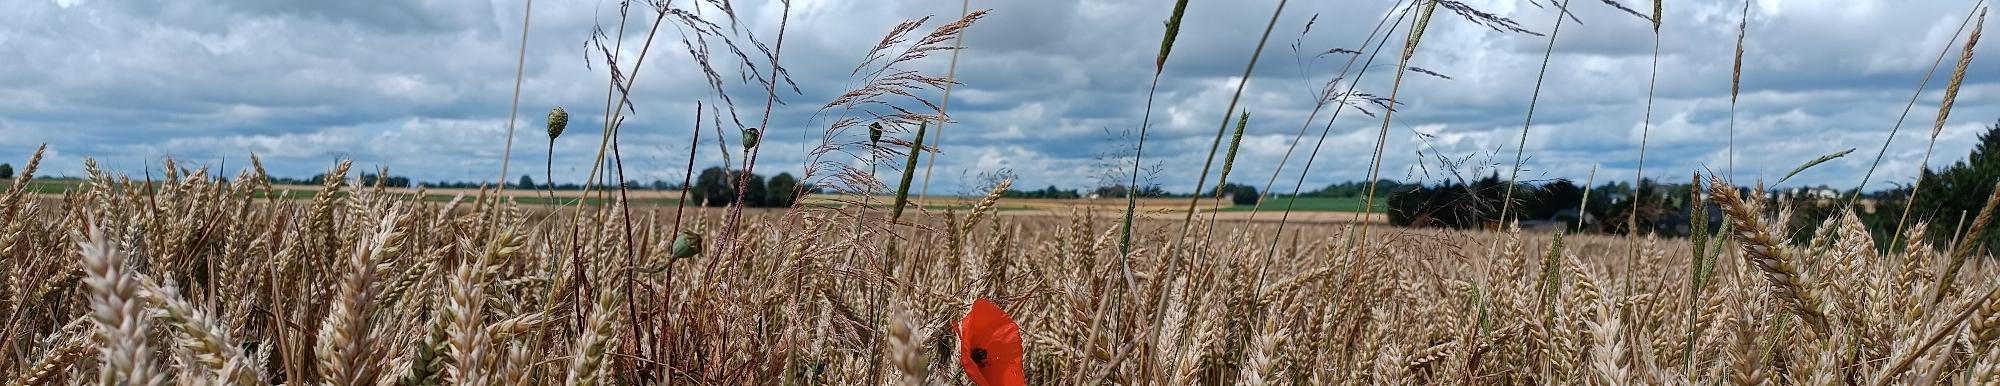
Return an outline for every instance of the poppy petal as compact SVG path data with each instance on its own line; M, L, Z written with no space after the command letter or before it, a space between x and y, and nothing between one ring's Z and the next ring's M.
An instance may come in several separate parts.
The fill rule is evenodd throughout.
M981 386L1012 386L1025 385L1023 369L1023 352L1019 327L1004 311L987 299L980 298L974 301L967 315L959 322L961 363L971 381Z

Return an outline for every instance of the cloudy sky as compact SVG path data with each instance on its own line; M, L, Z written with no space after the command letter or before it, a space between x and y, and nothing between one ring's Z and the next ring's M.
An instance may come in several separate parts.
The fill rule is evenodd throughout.
M9 0L0 16L0 83L0 159L20 164L40 142L50 145L44 174L77 175L86 156L131 174L162 157L239 169L253 152L277 175L308 177L342 157L421 180L490 180L499 176L523 12L520 1ZM932 186L935 192L964 193L980 173L1006 169L1021 176L1016 186L1093 187L1139 123L1168 1L978 0L970 6L992 12L968 31ZM1970 1L1753 0L1736 132L1738 177L1775 177L1801 162L1848 147L1861 150L1796 178L1803 184L1854 185L1941 47L1953 50L1888 152L1877 181L1909 181L1917 168L1958 44L1951 41ZM1451 77L1407 77L1387 141L1385 178L1437 177L1437 156L1503 164L1511 162L1547 38L1496 31L1441 13L1411 64ZM1581 24L1568 22L1561 31L1527 145L1526 179L1585 178L1595 165L1598 181L1630 179L1637 164L1653 39L1648 23L1592 0L1572 4ZM1685 0L1668 3L1645 171L1679 182L1695 169L1725 170L1731 62L1740 0ZM920 32L958 17L959 1L793 1L781 60L799 87L775 111L758 171L799 171L834 115L814 112L859 80L848 73L897 21L936 15ZM1194 0L1160 84L1146 160L1161 166L1155 181L1177 191L1190 189L1216 126L1276 1ZM554 149L555 179L572 183L588 172L605 103L606 67L585 48L595 26L616 29L618 6L613 0L542 0L534 3L511 173L541 176L548 144L539 122L550 106L565 105L576 118ZM1267 178L1312 109L1314 92L1340 69L1344 56L1314 57L1333 48L1355 49L1394 1L1295 1L1283 12L1242 100L1253 115L1237 169L1239 181ZM717 101L679 41L688 30L667 27L642 68L622 141L629 177L677 180L685 166L695 101ZM1951 119L1937 140L1935 164L1964 157L1973 138L2000 115L2000 59L1987 54L1973 63ZM1307 186L1364 178L1380 119L1348 111L1339 115L1307 181ZM736 0L740 25L703 6L704 16L767 44L774 43L782 11L777 1ZM1466 3L1546 34L1555 12L1523 0L1473 0ZM763 91L742 81L733 60L717 59L745 121L754 122L762 113ZM1387 95L1396 42L1361 83L1359 91ZM1289 181L1328 117L1322 113L1282 179ZM703 167L722 163L709 132L695 162ZM626 58L630 64L648 19L629 26ZM943 75L948 56L937 55L910 67Z

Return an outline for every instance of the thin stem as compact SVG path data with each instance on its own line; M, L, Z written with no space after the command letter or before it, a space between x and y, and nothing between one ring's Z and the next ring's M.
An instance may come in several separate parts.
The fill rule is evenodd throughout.
M930 148L935 149L941 149L942 135L942 129L948 119L946 114L951 100L953 86L957 83L954 78L960 52L963 51L963 40L966 32L960 32L954 39L953 46L958 48L952 50L947 71L947 75L939 108L938 119L935 120L933 138ZM920 198L920 202L928 202L928 190L931 179L931 173L937 157L926 158ZM960 18L963 19L969 12L969 0L962 0Z
M1654 17L1654 40L1647 100L1642 120L1642 131L1637 162L1635 166L1635 176L1626 231L1630 244L1630 253L1624 263L1624 273L1622 282L1624 293L1631 293L1631 279L1632 265L1640 253L1638 236L1640 231L1637 224L1638 214L1643 204L1642 194L1644 187L1643 169L1650 130L1650 120L1657 83L1660 41L1660 24L1659 19L1663 16L1656 13Z
M741 178L737 178L737 191L735 202L731 204L726 224L723 231L729 253L723 255L733 260L739 257L741 240L738 239L738 227L745 202L748 181L754 172L758 154L763 147L760 140L758 146L746 147L745 164ZM777 80L781 73L780 57L783 51L791 7L790 2L783 2L781 17L775 45L771 52L770 80L767 85L767 100L760 122L756 130L760 130L759 135L767 138L770 134L769 122L776 100Z
M513 94L510 104L507 131L498 182L500 193L504 194L507 179L509 174L508 169L511 158L512 139L515 133L519 102L525 67L525 52L527 45L533 0L526 0L524 6L520 47L517 53L517 69Z
M1518 182L1518 177L1522 165L1526 143L1528 139L1541 90L1559 33L1570 1L1565 0L1558 7L1558 11L1545 48L1544 58L1538 72L1537 80L1534 85L1518 143L1507 186L1502 197L1502 208L1498 218L1504 228L1507 221L1507 216L1512 206L1514 190ZM1497 235L1495 245L1497 249L1499 237Z
M1273 12L1247 64L1236 88L1223 114L1212 142L1205 162L1187 206L1184 216L1183 223L1175 242L1187 242L1193 216L1202 197L1201 191L1204 187L1214 162L1215 156L1224 136L1227 132L1241 96L1249 81L1273 30L1289 0L1280 0ZM1155 277L1160 278L1151 290L1158 293L1155 304L1156 308L1167 303L1167 297L1171 292L1167 287L1171 276L1182 260L1182 256L1191 245L1185 248L1180 248L1169 254L1169 260L1155 271ZM1152 342L1165 318L1165 312L1156 312L1156 316L1152 318L1145 342ZM1151 372L1149 363L1142 360L1140 367L1146 371Z
M1850 196L1845 206L1852 208L1864 190L1872 175L1883 159L1905 120L1941 64L1944 57L1956 43L1974 16L1975 12L1969 11L1952 37L1946 43L1936 56L1932 67L1927 71L1896 121L1869 169L1865 172L1862 180ZM1980 0L1975 2L1972 9L1977 10L1986 0Z

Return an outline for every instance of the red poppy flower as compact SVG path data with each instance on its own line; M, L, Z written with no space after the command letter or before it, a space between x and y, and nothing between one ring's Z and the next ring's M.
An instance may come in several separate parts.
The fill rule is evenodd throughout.
M1005 312L987 299L976 299L967 315L958 324L960 345L961 363L968 377L976 384L982 386L1018 386L1025 385L1023 369L1023 351L1019 327Z

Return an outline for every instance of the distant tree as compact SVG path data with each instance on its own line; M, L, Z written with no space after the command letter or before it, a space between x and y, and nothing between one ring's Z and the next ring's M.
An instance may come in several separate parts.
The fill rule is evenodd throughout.
M1123 198L1125 195L1126 187L1122 185L1105 185L1093 189L1092 194L1100 198Z
M1393 225L1419 227L1469 228L1481 225L1483 206L1467 185L1458 183L1449 183L1435 186L1410 185L1401 190L1388 193L1386 214Z
M1261 199L1261 195L1257 192L1256 188L1246 185L1231 183L1227 183L1210 191L1209 196L1213 196L1218 192L1231 197L1231 201L1233 205L1245 206L1254 205Z
M701 198L705 206L716 207L728 206L735 199L733 186L727 183L726 177L729 172L719 167L711 167L701 171L696 179L693 195Z
M528 175L522 175L517 184L517 188L522 189L534 189L536 186L535 181Z
M404 188L410 186L410 181L407 177L393 176L383 177L377 174L371 173L365 173L360 176L362 186L373 187L379 184L388 187L395 187Z
M11 164L5 163L0 163L0 179L12 179L14 174L14 170Z
M1523 205L1522 212L1528 215L1529 219L1549 219L1566 210L1577 208L1582 202L1584 194L1584 189L1568 179L1558 179L1535 190L1531 201Z
M799 188L799 181L789 173L781 173L770 178L767 184L765 205L773 207L790 207L795 205L802 194Z
M1986 132L1979 135L1977 143L1967 158L1938 171L1923 170L1918 188L1913 197L1911 227L1919 219L1929 219L1929 235L1938 240L1950 240L1960 236L1952 233L1959 228L1958 219L1962 215L1969 224L1993 192L1995 182L2000 180L2000 121L1996 121ZM1979 235L1987 248L2000 246L2000 232L1987 231L1985 235Z

